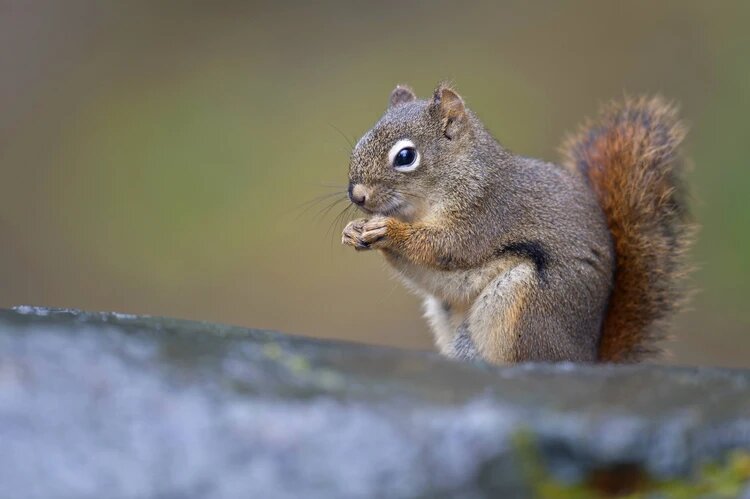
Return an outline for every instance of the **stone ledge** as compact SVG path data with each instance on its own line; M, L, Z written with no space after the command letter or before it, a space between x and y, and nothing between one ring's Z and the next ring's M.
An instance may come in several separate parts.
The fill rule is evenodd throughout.
M524 496L546 490L570 491L645 488L693 480L706 463L745 462L737 449L750 449L750 371L649 366L523 365L502 368L453 362L431 354L296 337L273 332L162 318L20 307L0 312L0 485L10 497L347 497Z

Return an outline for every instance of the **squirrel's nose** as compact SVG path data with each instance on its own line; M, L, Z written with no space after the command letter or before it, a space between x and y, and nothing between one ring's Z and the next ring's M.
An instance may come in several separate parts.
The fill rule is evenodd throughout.
M348 192L350 200L356 205L361 206L365 204L367 196L366 194L367 192L365 186L361 184L354 184L350 183L349 185Z

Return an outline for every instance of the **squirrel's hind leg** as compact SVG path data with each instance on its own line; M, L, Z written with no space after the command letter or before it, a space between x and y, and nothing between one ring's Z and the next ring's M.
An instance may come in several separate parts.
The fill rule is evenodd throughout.
M532 262L521 262L494 279L474 301L467 318L468 329L480 357L486 361L495 364L530 361L595 361L597 332L600 326L599 318L592 322L592 317L600 317L587 312L587 303L583 302L575 287L554 290L543 282L550 279L562 280L562 276L549 274L543 279ZM572 278L570 284L577 284Z
M467 318L467 328L479 357L490 363L497 364L519 361L517 346L523 315L528 312L529 300L533 295L533 291L538 277L536 270L532 263L523 261L498 275L474 301Z

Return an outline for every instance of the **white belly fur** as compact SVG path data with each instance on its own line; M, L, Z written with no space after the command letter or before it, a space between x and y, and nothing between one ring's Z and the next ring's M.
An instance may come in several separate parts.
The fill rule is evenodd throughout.
M401 260L396 261L391 260L392 265L408 288L422 296L432 296L456 310L467 310L482 291L495 277L521 263L521 259L514 256L491 261L479 268L464 270L441 270L417 266Z

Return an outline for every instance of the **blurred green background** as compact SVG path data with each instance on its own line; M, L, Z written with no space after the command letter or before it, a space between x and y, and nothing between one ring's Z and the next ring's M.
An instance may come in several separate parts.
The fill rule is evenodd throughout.
M366 2L253 4L246 2L0 2L0 306L31 304L175 316L411 348L431 349L431 338L419 312L418 301L389 276L378 254L358 254L339 245L340 224L332 227L337 210L320 213L323 203L303 213L299 205L346 183L349 140L358 137L380 116L393 85L406 82L426 97L439 79L450 79L502 143L520 153L555 160L561 138L602 103L627 93L660 93L679 102L692 129L685 148L695 167L690 175L695 216L703 227L692 258L701 269L693 276L699 291L690 309L676 319L668 363L750 367L750 167L750 67L749 2L662 1L612 2Z

